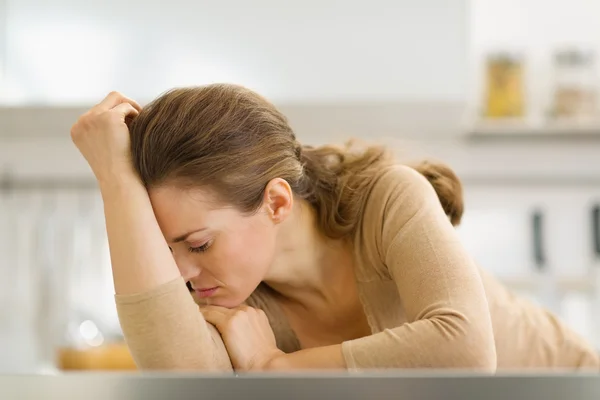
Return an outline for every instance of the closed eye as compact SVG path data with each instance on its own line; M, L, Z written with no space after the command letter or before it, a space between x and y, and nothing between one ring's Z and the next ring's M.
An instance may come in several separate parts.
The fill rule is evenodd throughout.
M211 240L203 245L198 247L189 247L188 250L189 252L196 253L201 253L207 251L208 249L212 244Z

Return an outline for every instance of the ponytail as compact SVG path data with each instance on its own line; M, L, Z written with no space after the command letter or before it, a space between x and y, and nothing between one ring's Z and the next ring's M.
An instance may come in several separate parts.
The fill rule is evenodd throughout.
M462 185L458 177L450 167L440 163L434 163L427 161L423 161L412 167L426 177L433 187L447 216L455 227L460 224L464 209L463 192Z
M396 161L390 151L383 146L371 146L355 149L352 141L341 147L328 145L319 147L305 146L297 148L297 154L304 168L303 177L293 189L295 193L312 205L316 211L319 225L325 235L332 238L346 237L354 233L360 220L366 199L365 194L369 192L374 182L374 177L387 167L394 165ZM454 172L447 166L424 161L412 167L426 177L435 190L442 206L453 225L459 225L463 211L462 186Z

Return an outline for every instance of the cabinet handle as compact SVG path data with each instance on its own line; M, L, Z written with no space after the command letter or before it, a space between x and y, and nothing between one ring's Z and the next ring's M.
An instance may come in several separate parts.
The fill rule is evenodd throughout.
M544 270L546 265L546 257L543 244L543 213L538 210L533 213L532 218L533 239L534 257L535 262L537 270Z
M600 204L596 204L592 209L592 225L593 243L594 253L596 258L600 258Z

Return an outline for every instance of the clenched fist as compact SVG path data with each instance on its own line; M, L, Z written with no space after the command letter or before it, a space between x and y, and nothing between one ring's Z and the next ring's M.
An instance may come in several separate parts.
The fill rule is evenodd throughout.
M71 130L71 138L90 166L97 180L101 183L119 178L124 174L135 174L131 163L129 130L126 121L136 117L141 110L140 106L134 101L117 92L111 92L102 101L80 117Z
M243 305L233 309L214 306L201 306L201 311L206 320L217 328L222 337L235 370L240 371L260 371L268 369L269 364L277 357L281 357L284 353L277 348L275 336L265 313L261 310Z

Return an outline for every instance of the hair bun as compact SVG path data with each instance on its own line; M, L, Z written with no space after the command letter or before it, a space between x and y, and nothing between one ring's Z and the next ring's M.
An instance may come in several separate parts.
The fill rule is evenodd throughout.
M459 225L464 211L463 190L460 180L453 170L444 164L440 163L433 163L429 161L424 161L413 167L430 182L437 194L443 208L446 214L450 219L451 223L455 226Z

